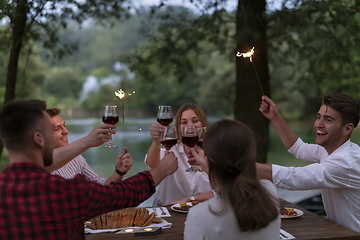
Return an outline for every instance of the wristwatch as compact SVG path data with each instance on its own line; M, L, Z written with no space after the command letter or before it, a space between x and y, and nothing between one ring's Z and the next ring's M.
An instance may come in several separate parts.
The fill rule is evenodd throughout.
M190 202L191 201L197 200L196 199L194 195L193 195L191 196L190 196L189 200L190 198Z
M115 166L115 170L118 175L122 176L126 174L128 172L122 173L119 169L118 171L117 166Z

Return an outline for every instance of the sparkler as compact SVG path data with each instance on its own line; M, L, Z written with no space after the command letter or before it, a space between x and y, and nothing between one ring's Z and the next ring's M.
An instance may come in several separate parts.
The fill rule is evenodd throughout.
M121 85L122 88L119 90L115 92L115 96L119 98L121 101L122 99L122 105L121 103L122 108L122 112L123 126L123 131L124 147L125 145L125 138L124 121L124 111L125 113L124 104L124 99L126 95L130 96L136 93L135 91L132 91L132 93L128 93L127 95L123 89L124 88L123 85L123 81Z
M132 91L132 93L126 94L124 90L123 91L124 86L123 88L123 83L122 81L121 86L122 88L119 90L115 92L115 96L119 98L121 101L122 99L122 105L121 103L122 108L122 112L123 126L123 135L124 147L125 145L125 132L124 127L125 129L124 119L124 115L125 111L124 106L124 99L126 95L127 95L131 96L129 95L135 94L135 91Z
M236 55L238 57L249 58L250 62L252 62L252 64L254 68L257 78L259 85L261 89L262 95L264 95L264 92L259 78L258 73L256 69L255 65L252 60L253 55L255 51L253 50L255 49L254 46L251 50L245 53L243 53L237 52Z
M249 57L250 62L252 62L252 57L254 53L254 46L251 50L245 53L243 53L237 52L236 55L237 57L241 57L241 55L244 59L245 58Z
M121 89L119 90L116 92L115 91L115 96L119 97L119 99L123 99L126 95L124 91ZM122 111L123 125L124 123L124 99L122 102Z

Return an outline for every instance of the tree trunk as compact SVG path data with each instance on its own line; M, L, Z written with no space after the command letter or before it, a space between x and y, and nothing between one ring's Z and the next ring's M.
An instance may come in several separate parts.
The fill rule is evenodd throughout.
M235 119L243 122L249 126L254 133L257 143L257 162L266 162L269 140L269 121L259 112L259 108L261 101L261 96L264 94L270 96L270 90L267 53L267 40L266 33L267 25L265 17L265 12L266 0L239 0L238 4L236 24L237 28L236 32L237 50L242 53L250 51L253 46L255 51L251 62L249 58L240 57L236 58L236 95L234 109L234 113Z
M18 0L16 8L16 12L11 20L12 32L12 42L7 72L6 85L4 104L9 101L16 97L16 87L18 66L18 62L20 55L24 38L26 33L26 27L27 15L29 11L28 4L27 0ZM3 144L0 139L0 159L3 151Z

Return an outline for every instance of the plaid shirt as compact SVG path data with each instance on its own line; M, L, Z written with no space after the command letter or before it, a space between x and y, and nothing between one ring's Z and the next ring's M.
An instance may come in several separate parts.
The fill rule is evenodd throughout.
M140 173L123 181L118 182L107 185L102 185L79 175L72 179L65 179L59 176L52 175L40 166L34 163L15 163L9 165L0 175L0 239L19 239L23 240L28 239L44 240L57 239L65 240L74 239L78 240L85 239L84 232L84 221L103 213L127 207L136 206L151 196L155 191L155 187L154 182L150 173L146 171Z

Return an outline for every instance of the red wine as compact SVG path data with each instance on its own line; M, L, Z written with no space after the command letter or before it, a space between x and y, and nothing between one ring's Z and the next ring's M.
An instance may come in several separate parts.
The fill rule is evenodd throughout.
M161 140L161 144L167 149L165 150L169 150L177 143L177 139L171 138L167 139L166 139L162 141Z
M173 117L169 117L167 118L157 118L157 121L162 125L167 126L173 122Z
M197 136L188 136L184 135L186 136L182 136L182 143L191 148L195 146L198 142L199 141L199 137Z
M201 148L203 148L203 141L201 140L200 139L196 145L200 147Z
M115 125L117 122L118 124L119 118L118 116L103 116L102 119L103 123L107 124L111 124Z

